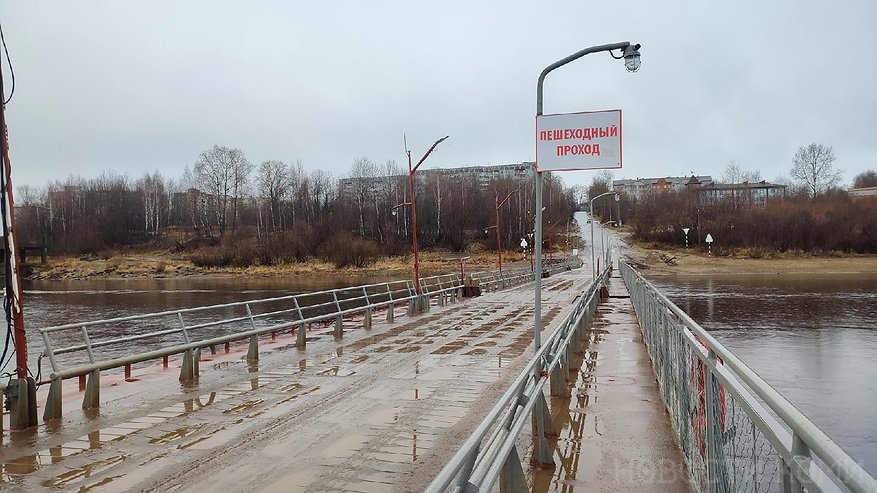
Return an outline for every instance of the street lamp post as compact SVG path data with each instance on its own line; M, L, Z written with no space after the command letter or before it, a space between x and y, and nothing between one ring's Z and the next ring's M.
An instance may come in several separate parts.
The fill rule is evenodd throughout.
M485 229L485 233L490 229L494 229L496 234L496 239L498 251L498 261L500 278L502 275L502 254L500 232L500 217L499 212L502 207L514 193L520 191L520 187L511 192L500 202L498 198L498 193L495 189L495 214L496 224Z
M543 114L543 87L546 76L552 71L586 55L599 52L608 51L613 58L618 58L611 54L611 50L622 50L627 70L633 73L640 68L640 61L639 44L632 45L629 41L611 44L594 46L581 50L551 64L540 73L537 83L536 102L536 112L537 118ZM535 192L536 210L536 220L534 244L534 251L536 266L534 274L535 280L534 335L534 352L538 353L541 345L541 328L542 252L542 189L543 181L542 172L535 170L536 188ZM554 464L544 438L544 430L543 415L541 406L537 405L534 411L536 415L536 448L533 455L534 459L544 464ZM541 371L541 365L537 365L536 373L537 377Z
M617 222L612 220L608 220L610 221L605 221L599 224L601 228L601 248L604 265L608 265L609 257L608 253L610 249L606 247L606 239L605 230L604 226L608 224L617 224ZM593 219L592 224L593 226Z
M620 195L615 192L606 192L595 197L590 200L591 231L591 246L592 268L592 280L596 280L596 270L594 246L594 202L598 199L605 196L614 195L616 201L620 201ZM601 244L602 242L602 236L601 238Z
M412 247L414 259L414 286L417 296L422 294L420 283L419 268L419 258L417 237L416 208L414 180L414 175L418 168L434 150L438 145L450 136L445 136L435 142L412 168L411 151L406 147L406 152L408 160L409 174L409 201L396 205L393 209L404 206L410 206L411 210L412 234Z

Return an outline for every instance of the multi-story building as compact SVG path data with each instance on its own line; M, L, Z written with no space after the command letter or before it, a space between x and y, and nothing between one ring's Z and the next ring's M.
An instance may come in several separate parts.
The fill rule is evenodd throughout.
M511 164L475 166L467 167L419 169L415 176L418 181L427 180L432 176L439 175L443 179L471 178L475 180L481 189L486 189L491 181L506 179L525 179L530 178L534 165L531 161ZM368 192L372 193L383 189L387 184L407 180L407 175L390 176L353 177L341 178L338 183L340 194L352 192L361 186Z
M873 187L855 188L850 188L848 192L849 196L854 200L856 200L868 197L873 198L877 198L877 186Z
M713 184L712 176L706 175L695 176L693 175L689 177L665 177L612 180L613 191L618 192L622 192L635 199L641 199L653 193L670 192L668 191L679 192L694 189Z
M701 202L705 204L715 204L726 201L732 201L736 204L746 204L762 206L771 200L784 198L787 186L762 181L755 183L717 184L713 183L706 186L702 186L697 189Z

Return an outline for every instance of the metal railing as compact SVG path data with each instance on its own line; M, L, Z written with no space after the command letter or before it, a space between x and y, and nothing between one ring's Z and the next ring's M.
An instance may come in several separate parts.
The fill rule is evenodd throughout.
M622 275L629 290L667 410L693 486L701 491L718 492L736 491L831 492L838 491L877 492L877 481L787 400L630 266L619 261Z
M131 365L163 357L165 368L171 355L183 354L180 381L197 379L200 349L224 345L227 352L231 342L250 339L248 360L258 359L258 339L260 335L290 330L297 335L296 345L305 347L307 329L310 325L334 321L336 337L343 337L344 319L361 314L364 327L370 328L373 311L387 308L387 321L393 321L396 305L407 305L409 315L429 309L430 297L442 305L461 296L462 283L459 274L426 277L420 280L422 295L417 295L412 281L397 281L248 301L53 326L38 329L44 344L43 357L47 357L52 367L50 392L44 415L45 420L60 418L61 380L80 376L80 389L86 390L83 407L97 407L99 399L99 371L124 367L126 379L130 377Z
M523 427L533 419L546 416L548 408L544 393L545 386L549 383L551 396L569 396L568 378L574 352L580 343L585 329L595 313L599 297L599 290L610 274L607 268L577 299L572 309L558 324L555 329L483 420L425 490L430 493L447 491L453 484L455 492L491 491L498 479L502 481L504 491L526 491L526 482L516 444ZM534 455L537 460L550 461L550 454L546 459L547 446L544 437L536 437ZM543 418L543 426L551 425L549 420Z
M515 269L507 269L501 274L497 271L493 271L477 272L470 275L473 282L477 283L483 292L487 292L499 290L533 281L534 279L533 271L527 268ZM552 275L563 271L581 267L582 263L581 259L577 257L568 257L568 258L556 260L550 263L546 262L543 266L543 271L550 275Z
M307 328L314 324L334 323L334 337L343 337L345 319L362 316L357 322L366 328L371 328L373 311L385 309L388 323L393 321L396 306L405 305L409 316L429 309L431 298L440 306L462 297L463 284L458 273L420 278L421 295L417 295L412 281L395 281L264 299L207 306L93 321L77 322L37 329L44 343L43 357L48 358L51 366L50 389L44 415L46 421L61 418L61 382L79 376L80 390L85 390L83 408L99 407L99 379L101 371L124 367L125 379L131 378L132 365L161 358L166 369L171 355L182 355L180 381L190 381L198 377L201 348L209 348L213 353L218 345L224 345L227 353L231 342L250 339L247 360L258 360L258 337L270 333L273 339L277 333L288 330L296 336L296 346L305 347L307 340ZM505 277L503 287L527 282L526 276ZM552 266L551 272L571 268L565 263Z

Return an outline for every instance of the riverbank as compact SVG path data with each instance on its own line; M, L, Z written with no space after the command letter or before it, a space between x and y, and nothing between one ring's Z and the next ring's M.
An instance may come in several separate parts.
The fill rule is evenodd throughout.
M723 256L711 255L694 249L674 248L648 248L628 242L623 249L623 255L628 258L637 269L650 275L673 276L725 275L742 274L780 275L825 274L877 274L877 255L837 254L816 256L798 252L786 253L771 253L770 258L751 258L749 253L742 251Z
M34 280L58 280L185 277L190 276L229 276L274 277L294 276L315 277L330 275L351 275L360 276L373 274L385 277L410 275L412 262L411 256L382 257L370 265L360 268L348 267L339 269L332 263L314 259L304 262L264 266L260 265L241 268L237 267L199 267L186 257L159 251L125 254L113 254L102 257L91 256L75 257L52 257L43 265L35 266L33 273L28 278ZM425 276L460 271L460 257L466 256L470 257L466 262L467 272L497 269L497 258L495 253L485 252L462 255L439 251L422 252L420 256L421 274ZM519 267L529 265L521 253L503 252L503 264Z
M39 280L114 279L135 278L161 278L195 276L223 276L278 277L290 276L317 277L333 275L400 277L411 275L412 256L382 257L370 265L360 268L349 267L338 269L332 263L314 259L304 262L265 266L235 267L200 267L184 256L162 251L110 254L103 257L51 257L46 265L37 265L28 279ZM770 258L750 258L752 253L743 252L722 256L710 256L693 248L657 248L653 245L642 245L631 241L628 233L620 232L625 242L621 253L640 270L651 275L674 276L688 276L726 274L877 274L877 255L836 254L828 256L816 256L800 253L770 254ZM457 254L445 251L421 252L421 275L445 274L458 271L460 267L459 257L467 256L466 269L470 272L497 269L497 258L495 252ZM530 263L521 253L503 251L504 266L526 267Z

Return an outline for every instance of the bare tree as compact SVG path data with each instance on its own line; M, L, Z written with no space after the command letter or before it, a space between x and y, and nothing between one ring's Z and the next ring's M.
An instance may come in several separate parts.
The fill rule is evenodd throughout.
M141 197L143 208L144 231L148 234L158 234L165 225L167 220L168 203L164 180L161 174L157 170L152 174L145 173L136 184L136 188Z
M796 152L793 161L793 166L790 173L792 177L803 184L812 198L819 195L839 182L842 171L834 169L833 163L836 159L831 146L826 146L812 142L809 146L800 146Z
M588 201L604 193L609 192L612 188L613 175L611 171L605 170L592 177L591 185L587 188ZM591 214L596 214L607 219L611 213L611 205L608 201L595 204L595 207L600 206L597 211L591 211Z
M754 183L763 180L759 170L749 171L743 169L732 160L725 167L721 177L723 183L732 184L745 183L743 182Z
M257 173L258 191L260 195L268 200L269 208L269 227L265 228L271 233L279 231L283 229L283 224L280 211L281 201L285 199L290 187L290 175L288 166L281 161L271 160L262 162L258 169Z
M855 176L853 180L853 188L860 188L877 187L877 173L873 170L867 170Z
M246 159L242 152L232 160L232 205L233 213L232 232L236 232L239 214L239 200L249 192L249 176L253 169L253 165Z
M365 239L365 223L366 207L369 203L375 187L374 179L375 179L377 172L376 164L364 156L355 160L350 171L350 177L353 183L352 188L349 192L352 196L355 202L357 208L359 219L359 236Z
M236 213L236 198L232 194L239 193L249 173L251 166L240 149L234 149L214 145L212 149L202 152L194 167L194 173L201 189L213 197L208 197L220 229L220 235L223 234L228 225L228 216L229 200L233 201L234 212Z

